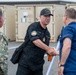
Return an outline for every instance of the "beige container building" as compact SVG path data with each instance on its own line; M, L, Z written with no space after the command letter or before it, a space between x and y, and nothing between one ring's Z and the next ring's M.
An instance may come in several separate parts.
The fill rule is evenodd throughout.
M52 14L55 16L51 17L51 20L49 25L48 26L49 31L50 31L51 36L50 40L51 38L55 43L57 40L58 36L61 32L62 26L64 25L63 22L63 16L65 9L65 5L56 5L50 4L52 5L37 5L35 8L35 15L36 13L35 21L39 21L39 18L41 9L46 8L50 9Z
M10 41L15 40L15 7L10 5L0 5L0 10L1 8L3 12L4 24L3 26L0 30L1 32L5 33L7 37Z
M3 25L0 29L0 32L4 32L5 34L5 28L4 23ZM4 14L4 6L1 6L0 4L0 9L2 10L3 14ZM4 15L3 16L4 19Z
M16 8L16 42L24 41L25 34L26 34L27 27L33 22L34 22L34 6L32 5L33 6L28 5L30 6L21 5L17 5Z
M63 22L63 16L65 9L65 5L61 5L47 4L40 4L34 5L36 4L32 5L33 4L29 5L18 5L14 6L16 7L16 42L24 41L24 39L26 32L27 28L31 23L35 21L39 21L39 18L41 9L45 8L49 8L51 11L51 13L55 16L51 17L51 21L49 25L48 26L49 31L50 31L51 36L50 40L51 38L55 43L57 40L58 36L61 32L62 26L64 25Z
M66 7L69 8L74 8L76 11L76 4L67 4Z

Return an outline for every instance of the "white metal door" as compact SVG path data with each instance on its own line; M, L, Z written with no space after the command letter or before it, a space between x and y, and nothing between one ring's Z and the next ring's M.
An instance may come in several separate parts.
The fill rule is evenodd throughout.
M33 21L34 23L34 7L30 7L32 6L28 7L18 7L17 9L17 13L16 11L17 15L17 19L18 19L17 23L16 27L17 25L16 31L16 36L17 34L16 39L16 41L21 40L23 40L25 36L27 28Z

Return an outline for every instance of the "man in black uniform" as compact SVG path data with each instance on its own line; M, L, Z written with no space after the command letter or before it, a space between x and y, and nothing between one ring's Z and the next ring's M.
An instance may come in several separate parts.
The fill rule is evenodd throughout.
M49 46L50 34L47 28L48 23L49 25L50 20L50 16L53 16L50 11L49 9L45 8L46 9L42 9L40 15L40 22L35 22L30 25L27 30L26 36L25 37L25 41L29 40L28 41L27 44L24 49L18 65L18 67L16 75L43 75L43 68L44 60L43 57L44 59L44 54L47 53L50 55L54 55L53 56L57 54L57 52L53 49L55 48L50 48Z

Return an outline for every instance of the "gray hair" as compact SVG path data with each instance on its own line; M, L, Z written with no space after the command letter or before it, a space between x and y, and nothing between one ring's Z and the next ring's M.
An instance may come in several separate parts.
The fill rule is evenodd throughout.
M68 18L75 19L76 19L76 10L72 8L68 8L67 10L66 8L65 14Z

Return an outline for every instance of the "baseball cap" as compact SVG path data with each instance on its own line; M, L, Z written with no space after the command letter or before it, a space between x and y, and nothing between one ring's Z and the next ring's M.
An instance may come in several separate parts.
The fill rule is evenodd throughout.
M52 16L54 15L50 13L52 12L47 8L45 8L41 10L40 15L45 15L43 16L48 15Z

